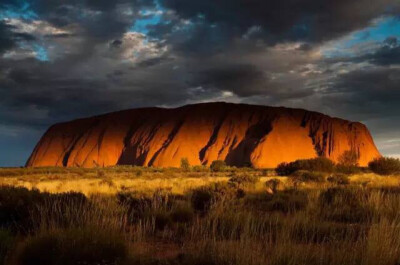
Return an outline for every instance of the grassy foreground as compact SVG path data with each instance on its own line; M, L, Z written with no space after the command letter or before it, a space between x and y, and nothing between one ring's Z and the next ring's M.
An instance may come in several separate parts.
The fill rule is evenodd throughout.
M294 181L292 177L276 177L271 170L235 169L213 173L204 167L189 170L175 169L160 169L132 167L114 167L105 169L59 168L17 169L0 169L0 264L145 264L199 264L265 264L280 265L347 264L396 265L400 263L400 176L378 176L371 173L360 173L349 177L349 181Z

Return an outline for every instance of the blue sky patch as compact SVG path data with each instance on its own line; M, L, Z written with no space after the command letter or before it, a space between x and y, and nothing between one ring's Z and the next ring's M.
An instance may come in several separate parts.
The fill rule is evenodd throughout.
M153 25L158 25L156 24L160 23L162 14L161 12L155 12L151 14L148 13L151 11L146 10L142 10L144 11L141 11L143 18L139 19L137 19L132 27L131 26L131 31L139 32L144 34L148 34L149 31L148 26Z
M36 44L34 46L34 50L36 54L36 59L40 60L41 61L49 61L49 60L48 56L47 51L43 46Z
M26 1L17 1L17 4L13 5L4 5L2 10L0 10L0 19L11 18L20 18L29 20L38 18L38 16L34 11L30 9L30 4Z
M328 58L348 56L349 57L353 56L357 56L364 52L371 52L375 49L379 48L382 43L389 37L400 37L400 17L395 17L384 17L379 19L372 25L364 29L354 32L350 34L346 37L334 43L333 46L326 50L323 54Z

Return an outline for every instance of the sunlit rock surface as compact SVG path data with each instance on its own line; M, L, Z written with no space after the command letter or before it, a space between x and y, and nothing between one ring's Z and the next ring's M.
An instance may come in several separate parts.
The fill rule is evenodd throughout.
M259 168L273 168L279 163L320 156L324 156L336 161L344 151L353 150L359 154L359 164L364 167L371 160L380 155L366 126L357 122L352 122L300 109L224 103L206 103L202 104L189 105L174 109L152 108L133 109L52 125L38 143L26 165L31 166L72 166L87 167L121 165L131 165L165 167L178 167L182 158L187 158L191 165L208 165L215 160L225 160L229 165L240 166L252 165Z

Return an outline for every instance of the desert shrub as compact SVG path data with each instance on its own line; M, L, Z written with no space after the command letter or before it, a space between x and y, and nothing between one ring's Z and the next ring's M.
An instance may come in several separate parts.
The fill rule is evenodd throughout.
M202 165L196 165L192 167L192 170L195 172L208 172L209 170L210 169L206 166Z
M246 175L236 175L232 176L229 180L229 184L230 183L237 187L242 188L246 188L253 187L258 181L259 183L259 178L258 176L245 174Z
M103 229L88 228L77 230L61 230L49 232L44 232L38 235L29 238L19 246L16 259L18 265L69 265L84 264L88 265L107 264L123 264L127 256L127 247L123 239L117 235L115 231L106 231Z
M31 228L30 212L35 208L35 205L43 203L45 199L45 195L36 190L31 191L25 188L19 188L6 186L0 187L0 226L4 228L10 228L14 230L18 228L21 229L27 229Z
M325 174L320 172L312 172L305 170L298 170L291 174L290 176L292 179L294 181L299 183L300 182L306 182L304 183L311 182L316 182L320 183L325 181Z
M208 190L203 188L199 188L199 189L194 190L191 197L191 202L194 209L198 211L204 212L209 209L209 208L211 205L213 198L213 197L212 193Z
M282 176L287 176L291 174L296 171L296 170L293 163L289 163L283 162L279 164L275 170L277 174L277 175Z
M216 160L212 162L210 166L211 171L216 172L220 172L224 170L227 166L226 167L226 162L222 160Z
M310 221L306 219L300 219L293 224L290 228L290 235L291 239L295 242L302 243L312 243L316 244L337 242L338 241L355 242L364 236L365 236L368 230L364 226L360 225L353 225L351 226L347 224L327 222L320 222Z
M5 263L6 259L9 254L10 251L13 246L15 241L13 236L11 232L7 230L0 230L0 265L6 264Z
M171 217L174 222L181 223L188 223L192 221L194 217L194 212L192 208L188 205L181 204L174 208L171 213Z
M157 230L163 230L172 223L172 220L170 215L168 212L158 209L151 213L152 218L154 218L154 223L156 231Z
M190 164L188 158L182 158L180 162L180 168L184 170L185 171L189 171L190 169Z
M139 170L141 169L137 170L136 171L135 175L138 177L141 177L143 174L143 170Z
M163 215L166 212L170 210L173 204L173 200L169 196L168 194L164 194L163 195L161 191L157 192L157 190L152 196L148 196L144 194L136 193L131 193L121 192L117 194L117 199L119 204L127 208L127 214L129 223L136 223L144 219L150 220L153 219L157 222L157 218L161 221L158 223L162 223Z
M56 204L60 212L71 204L83 203L86 202L86 198L83 194L74 192L57 194L42 193L37 190L29 190L25 188L4 186L0 188L0 227L9 228L14 232L26 233L30 230L34 228L34 223L32 217L33 215L38 214L39 206L46 204Z
M375 173L381 175L388 175L395 174L400 172L400 160L395 158L385 157L381 157L375 159L368 164L369 169Z
M288 190L281 192L274 193L271 200L267 206L266 209L272 211L280 211L285 213L302 210L305 209L308 203L308 197L306 192L293 190Z
M212 204L218 201L225 200L230 200L239 197L240 193L238 189L233 186L226 183L221 183L217 182L210 185L198 188L192 191L191 200L192 207L196 210L201 212L205 212L210 208Z
M358 166L359 155L356 152L349 150L344 152L339 156L338 160L338 164L345 166Z
M338 173L350 175L357 174L362 172L362 169L360 167L356 166L348 166L340 164L339 164L334 168L337 170L334 170Z
M338 159L338 163L336 166L336 172L346 174L356 174L361 172L361 170L358 166L359 155L355 152L349 150L344 152L340 155Z
M319 157L311 159L297 160L293 162L287 163L282 163L277 166L276 171L278 175L282 176L286 176L291 174L299 170L304 170L316 172L325 172L329 173L333 172L335 168L335 164L330 160L328 158L320 157Z
M280 212L287 213L293 212L305 209L308 204L308 196L306 192L298 190L288 189L290 190L278 191L273 194L264 193L254 194L245 197L245 204L256 210L265 211L276 211Z
M350 184L350 181L347 175L339 173L335 173L327 178L328 181L335 184L340 185L346 185Z
M326 220L338 222L351 223L357 223L370 222L372 218L373 214L372 208L362 202L366 197L368 195L361 190L359 190L352 188L342 188L337 187L333 188L330 188L320 194L319 200L320 206L320 216Z
M104 170L97 170L97 177L100 178L105 178L106 176L106 174Z
M274 178L272 179L271 179L265 182L265 186L270 189L274 193L276 193L278 188L280 184L281 183L279 179Z

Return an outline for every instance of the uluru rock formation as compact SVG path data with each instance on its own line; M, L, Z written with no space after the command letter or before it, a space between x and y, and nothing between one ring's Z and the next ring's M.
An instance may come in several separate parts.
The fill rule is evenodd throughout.
M208 165L215 160L225 160L227 164L236 166L251 165L260 168L272 168L283 162L324 156L336 161L343 152L350 150L358 153L360 166L365 166L370 161L380 155L366 126L357 122L352 122L301 109L224 103L203 103L171 109L159 108L146 108L127 110L62 123L51 126L38 143L26 164L30 167L45 166L72 166L87 167L121 165L131 165L165 167L178 167L182 158L187 158L191 165Z

